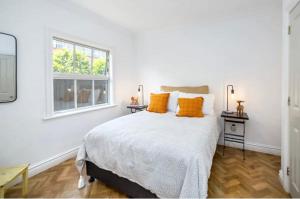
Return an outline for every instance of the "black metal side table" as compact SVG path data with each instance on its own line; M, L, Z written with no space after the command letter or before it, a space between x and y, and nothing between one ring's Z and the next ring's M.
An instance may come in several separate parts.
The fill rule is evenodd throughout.
M127 108L130 109L131 113L136 113L136 111L142 111L147 109L148 105L128 105Z
M243 154L243 160L245 160L245 129L246 121L249 120L247 113L243 113L242 115L238 115L237 112L231 113L226 113L224 110L221 115L222 118L224 118L224 138L223 153L224 156L224 150L226 146L226 141L231 142L233 142L243 144L243 150L242 148ZM243 126L243 130L242 134L238 134L228 133L226 131L226 125L227 121L229 123L238 124L242 124Z

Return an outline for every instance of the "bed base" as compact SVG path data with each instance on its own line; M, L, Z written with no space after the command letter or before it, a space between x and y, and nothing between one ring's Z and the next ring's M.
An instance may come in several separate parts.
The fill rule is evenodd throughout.
M125 178L119 176L115 174L110 171L105 170L98 167L94 164L92 162L86 161L86 165L87 175L90 176L89 182L92 183L95 179L95 178L99 180L105 184L125 194L129 197L132 198L157 198L157 196L148 190L137 184Z

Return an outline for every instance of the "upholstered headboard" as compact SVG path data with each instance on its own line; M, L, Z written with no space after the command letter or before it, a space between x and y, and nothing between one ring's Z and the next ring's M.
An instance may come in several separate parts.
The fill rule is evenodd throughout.
M160 89L162 91L168 92L177 91L188 93L193 93L204 94L208 94L209 92L209 87L206 85L202 86L194 87L179 87L165 86L161 86Z

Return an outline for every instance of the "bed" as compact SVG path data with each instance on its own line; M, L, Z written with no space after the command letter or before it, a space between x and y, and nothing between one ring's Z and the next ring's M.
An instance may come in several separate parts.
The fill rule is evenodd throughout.
M85 163L87 170L87 175L96 178L109 185L116 188L130 197L147 197L180 198L184 197L203 198L207 197L208 185L208 180L214 154L219 136L219 129L216 115L212 114L201 118L194 118L176 117L175 112L169 112L164 114L152 113L145 111L128 115L110 121L95 127L84 137L84 141L77 154L76 164L81 174L79 182L79 186L83 187L83 179L82 174Z

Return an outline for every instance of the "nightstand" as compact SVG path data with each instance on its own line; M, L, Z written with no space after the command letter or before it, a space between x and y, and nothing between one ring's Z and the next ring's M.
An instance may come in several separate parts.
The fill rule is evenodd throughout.
M136 113L136 111L142 111L147 109L148 105L128 105L127 108L130 109L131 113Z
M224 118L224 138L223 153L224 156L224 150L226 146L226 141L231 142L239 143L243 145L243 158L245 161L245 129L246 121L249 120L247 113L243 113L242 115L238 115L237 112L231 113L227 113L223 111L221 115L222 118ZM239 124L243 125L243 130L242 134L232 133L233 132L227 133L226 130L226 123L228 123L235 124L235 125Z

